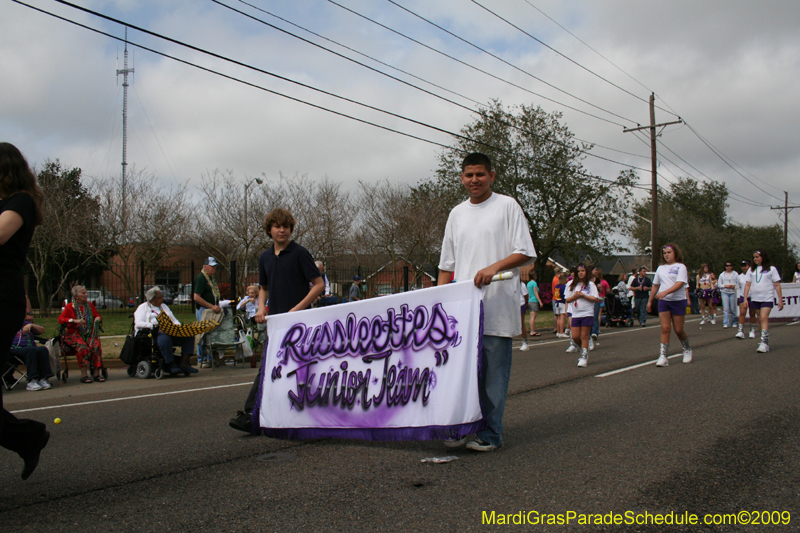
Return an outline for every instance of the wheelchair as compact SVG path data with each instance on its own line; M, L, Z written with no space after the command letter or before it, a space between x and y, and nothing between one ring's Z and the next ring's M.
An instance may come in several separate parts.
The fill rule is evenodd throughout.
M126 371L129 377L137 377L141 379L147 379L152 376L159 380L167 376L176 376L181 374L171 374L157 343L157 339L159 330L157 324L151 329L143 329L133 334L134 326L132 322L129 336L133 343L133 353L129 362L125 361L128 365ZM180 373L188 376L191 371L185 370Z
M237 339L241 339L248 343L247 333L250 333L252 340L251 347L252 351L252 355L250 359L250 366L253 368L257 367L259 349L263 347L263 340L266 334L266 325L255 322L254 318L249 318L247 314L246 310L238 310L233 318ZM245 358L242 353L242 362ZM237 347L237 352L242 349Z

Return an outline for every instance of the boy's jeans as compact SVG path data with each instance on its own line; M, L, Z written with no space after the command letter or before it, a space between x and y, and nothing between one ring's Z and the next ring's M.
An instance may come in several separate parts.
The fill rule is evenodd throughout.
M477 437L498 447L502 445L502 421L509 385L512 360L512 339L508 337L502 337L483 335L482 342L481 366L482 370L479 385L479 392L481 408L488 427L477 433Z

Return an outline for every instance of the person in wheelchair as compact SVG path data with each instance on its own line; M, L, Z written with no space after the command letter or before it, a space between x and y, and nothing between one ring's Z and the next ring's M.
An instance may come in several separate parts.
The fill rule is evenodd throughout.
M177 374L183 372L186 376L199 371L189 365L189 360L194 350L194 337L174 337L158 330L156 343L165 362L167 371L171 374ZM181 325L167 305L163 303L164 297L159 287L153 287L144 293L146 301L137 308L134 314L134 329L136 334L144 330L151 330L158 325L157 316L163 311L175 325ZM173 346L180 346L181 350L180 362L176 362L173 352Z
M254 319L257 311L258 297L258 285L249 285L246 290L246 296L237 304L236 309L238 311L242 311L245 313L248 323L255 324L255 320Z

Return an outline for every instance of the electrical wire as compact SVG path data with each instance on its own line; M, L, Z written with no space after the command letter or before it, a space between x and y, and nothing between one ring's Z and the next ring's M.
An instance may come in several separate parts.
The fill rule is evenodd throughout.
M459 106L474 113L479 114L478 110L467 107L403 81L387 74L318 45L260 19L231 7L217 0L210 0L221 6L254 20L327 51L354 62L373 71L437 97L445 101ZM238 0L239 2L325 40L364 56L388 67L397 70L438 88L454 94L482 106L483 104L465 96L440 86L383 62L305 28L297 24L254 5L244 0ZM593 157L635 170L646 170L631 165L597 155L587 151L580 151L588 156ZM578 141L636 157L644 157L633 154L576 138ZM543 137L531 131L522 129L506 122L500 121L503 125L538 138ZM553 141L563 146L567 147L565 144Z
M488 72L426 44L372 19L332 0L326 0L338 7L385 29L412 42L454 61L476 71L538 97L585 115L620 127L625 127L623 124L601 117L547 97Z
M399 4L393 0L386 0L390 3L425 22L448 34L466 44L496 59L506 65L548 86L583 103L621 119L635 124L636 122L592 103L554 85L511 63L491 52L456 34L422 16ZM488 9L473 0L473 2L489 12ZM641 99L637 95L632 96Z
M173 60L248 86L307 105L346 118L408 137L449 149L458 150L454 147L384 126L293 97L217 71L165 53L129 40L124 39L58 15L28 4L20 0L11 0L14 2L61 20L116 40ZM200 52L250 68L254 68L247 65L161 35L114 18L70 3L62 0L55 1L119 24ZM535 162L539 162L553 169L567 171L579 176L616 185L615 181L556 165L540 159L523 158ZM408 119L405 117L397 116L448 134L466 141L483 145L502 153L513 155L502 149L474 139L456 134L440 128ZM633 188L642 188L633 184Z

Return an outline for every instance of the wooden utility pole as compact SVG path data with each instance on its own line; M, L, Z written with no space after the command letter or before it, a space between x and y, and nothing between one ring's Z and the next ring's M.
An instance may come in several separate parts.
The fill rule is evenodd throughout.
M786 276L786 267L785 262L789 255L788 244L788 213L791 209L800 208L800 206L788 206L788 192L784 190L785 200L784 207L776 206L771 207L772 210L784 210L784 257L781 266L781 277Z
M651 270L656 271L661 255L658 240L658 196L657 173L657 150L656 141L657 137L656 128L674 124L682 123L682 120L675 121L659 124L655 124L655 115L654 94L652 92L649 100L650 116L650 125L633 128L624 128L622 132L631 132L650 128L651 146L651 200L652 204L651 227Z

